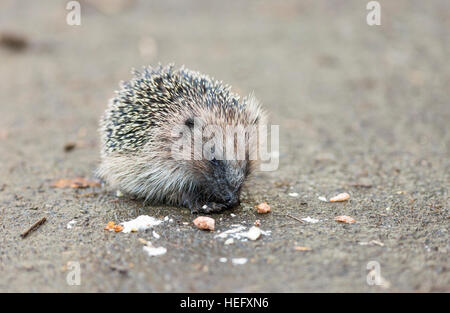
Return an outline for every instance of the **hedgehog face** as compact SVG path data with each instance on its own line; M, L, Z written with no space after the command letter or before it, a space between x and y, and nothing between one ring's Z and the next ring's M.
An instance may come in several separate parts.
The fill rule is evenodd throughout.
M247 161L237 161L221 160L211 159L208 165L210 175L206 176L205 187L209 201L211 201L225 204L227 207L232 208L239 204L239 198L242 186L247 175Z

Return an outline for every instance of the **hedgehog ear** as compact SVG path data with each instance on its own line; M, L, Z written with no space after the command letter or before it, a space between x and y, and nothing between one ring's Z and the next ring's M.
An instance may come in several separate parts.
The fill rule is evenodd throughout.
M189 127L190 129L194 127L194 119L191 117L185 120L185 125Z

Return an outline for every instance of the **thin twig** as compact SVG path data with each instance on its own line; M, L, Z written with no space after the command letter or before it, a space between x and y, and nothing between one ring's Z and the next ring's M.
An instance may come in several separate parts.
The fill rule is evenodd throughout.
M24 238L30 234L32 232L41 226L46 221L46 217L43 217L35 223L29 228L20 235L23 239Z
M285 215L291 218L296 220L301 223L303 223L305 222L289 214L287 214Z

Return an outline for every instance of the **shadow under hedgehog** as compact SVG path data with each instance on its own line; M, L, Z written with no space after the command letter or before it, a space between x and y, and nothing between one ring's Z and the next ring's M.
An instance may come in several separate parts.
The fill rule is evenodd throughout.
M182 143L186 147L192 148L193 137L204 139L204 126L213 125L221 130L226 137L230 133L230 129L254 127L258 130L260 125L266 125L266 114L252 95L241 100L238 96L230 91L231 87L200 73L183 68L175 69L173 65L153 67L147 67L141 72L134 71L132 80L121 83L120 89L111 100L100 122L101 144L101 163L97 173L107 184L128 194L154 204L164 204L187 207L193 212L209 213L218 212L238 205L241 189L246 179L257 167L259 157L251 158L261 140L254 131L236 135L245 137L245 149L243 158L224 158L224 141L216 136L210 141L206 157L203 149L186 149L179 151L172 148ZM191 133L186 136L177 130L184 129ZM232 133L232 146L239 142Z

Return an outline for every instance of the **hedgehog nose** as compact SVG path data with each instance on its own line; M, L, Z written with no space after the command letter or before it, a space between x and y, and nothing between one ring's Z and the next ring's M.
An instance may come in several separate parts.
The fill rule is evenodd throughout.
M231 207L237 206L239 203L239 197L233 194L231 194L227 196L225 200L228 206Z

